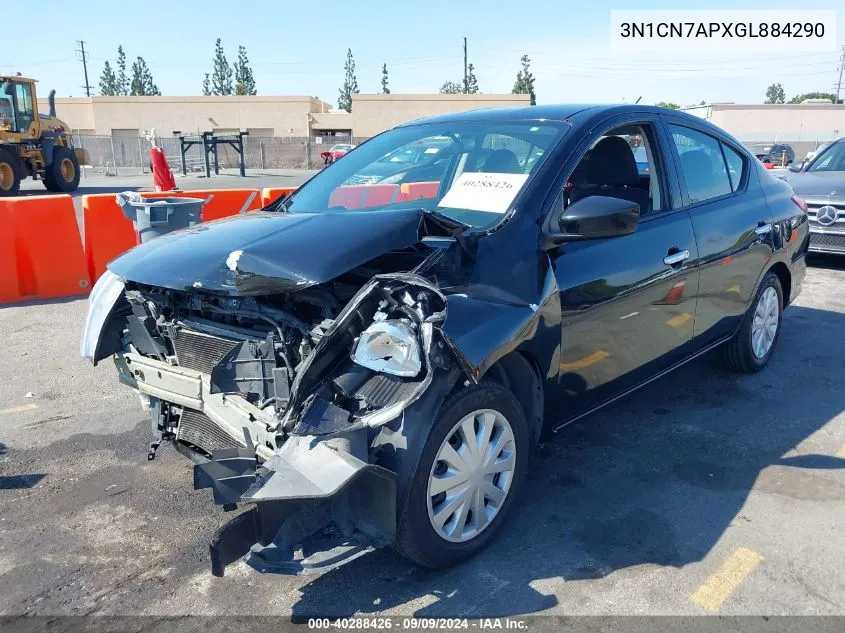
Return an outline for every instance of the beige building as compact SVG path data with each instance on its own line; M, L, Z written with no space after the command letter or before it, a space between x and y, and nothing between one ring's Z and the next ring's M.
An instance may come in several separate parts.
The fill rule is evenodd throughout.
M791 145L799 159L825 141L845 136L845 105L841 104L805 102L801 104L758 104L746 105L730 103L715 103L684 108L686 112L706 119L729 132L745 144L786 143Z
M190 134L207 131L222 133L245 130L252 136L271 137L310 137L337 133L350 134L355 137L369 137L398 124L425 116L489 107L529 105L529 95L438 94L430 95L353 95L351 113L334 111L330 105L315 98L303 96L92 97L88 98L56 98L57 116L70 125L75 134L86 136L96 135L130 137L142 136L154 127L158 136L168 136L175 130ZM47 112L47 100L39 100L39 108Z

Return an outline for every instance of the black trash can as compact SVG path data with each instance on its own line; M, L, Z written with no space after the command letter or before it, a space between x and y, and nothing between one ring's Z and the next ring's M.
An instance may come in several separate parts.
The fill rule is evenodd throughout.
M116 201L121 208L125 216L133 222L143 243L177 229L188 227L200 222L202 209L207 200L203 199L171 197L146 199L136 192L124 192L116 195Z

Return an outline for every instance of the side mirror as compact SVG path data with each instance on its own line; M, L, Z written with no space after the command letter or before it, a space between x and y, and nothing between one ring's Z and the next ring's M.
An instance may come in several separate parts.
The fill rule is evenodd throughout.
M789 171L796 173L801 172L807 163L806 158L803 162L799 163L794 162L788 166Z
M577 201L550 219L549 229L546 238L547 246L551 247L570 241L614 237L634 233L637 227L640 213L640 206L633 202L618 198L602 196L590 196Z

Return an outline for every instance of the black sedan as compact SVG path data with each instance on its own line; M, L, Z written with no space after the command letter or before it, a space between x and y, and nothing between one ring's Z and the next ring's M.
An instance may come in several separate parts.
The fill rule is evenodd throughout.
M756 373L770 362L780 332L783 310L801 291L809 233L805 204L734 138L699 118L650 106L540 106L453 114L412 122L372 138L270 209L173 232L136 248L112 262L92 292L81 352L95 363L113 356L121 382L137 391L152 413L151 459L165 439L195 460L195 488L211 488L216 504L249 507L221 529L211 546L214 573L244 554L255 568L299 572L327 569L386 544L429 568L454 565L488 545L511 512L524 484L532 447L545 432L556 431L717 346L729 368ZM438 176L423 162L424 181L410 164L396 183L360 184L358 177L391 153L436 141ZM648 169L639 169L633 147L637 148Z
M810 229L810 239L809 250L821 253L845 254L845 137L827 145L809 161L801 165L790 166L790 173L784 178L807 203Z

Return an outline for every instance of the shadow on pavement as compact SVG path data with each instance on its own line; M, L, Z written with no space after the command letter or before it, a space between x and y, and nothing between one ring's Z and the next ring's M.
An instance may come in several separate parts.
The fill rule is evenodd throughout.
M759 374L741 377L719 369L708 357L690 364L624 400L563 431L536 452L522 496L502 534L487 550L455 569L438 571L419 569L390 551L379 551L319 577L301 588L302 595L291 615L298 621L314 615L340 616L381 611L401 605L418 616L502 616L534 613L556 606L560 585L549 588L547 583L604 577L619 569L645 564L680 567L703 560L737 516L763 469L789 467L778 473L780 485L765 492L801 499L801 484L789 485L795 469L845 469L845 460L826 455L786 455L845 408L845 390L840 389L845 360L845 338L823 334L845 331L845 314L795 306L787 310L778 348L769 366Z
M47 475L40 472L36 474L18 475L0 475L0 490L5 490L29 488L33 487ZM7 452L7 448L5 444L0 441L0 457Z
M845 255L820 254L816 253L809 253L807 256L807 262L810 267L834 270L845 270Z

